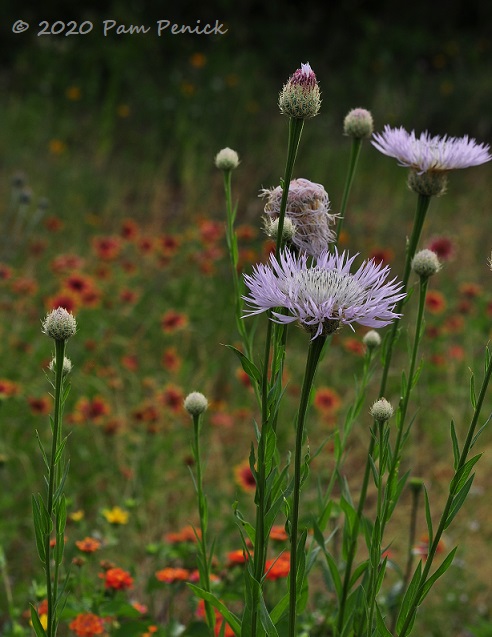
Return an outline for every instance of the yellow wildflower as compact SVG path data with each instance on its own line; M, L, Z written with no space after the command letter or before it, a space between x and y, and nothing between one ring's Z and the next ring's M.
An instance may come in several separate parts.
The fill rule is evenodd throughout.
M111 509L103 509L102 514L105 518L110 524L119 525L117 524L124 525L128 523L129 513L125 510L118 506L115 506Z

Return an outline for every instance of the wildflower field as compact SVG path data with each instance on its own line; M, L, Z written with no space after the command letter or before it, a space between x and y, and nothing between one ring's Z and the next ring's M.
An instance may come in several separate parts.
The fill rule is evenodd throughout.
M145 54L157 54L151 39L122 43L113 36L104 45L69 45L53 35L43 45L25 40L2 70L0 171L0 635L13 636L276 636L492 636L492 591L490 587L492 437L487 423L492 409L491 362L487 345L492 333L490 143L492 124L469 102L457 116L453 80L466 92L467 83L452 64L469 64L443 39L431 74L414 82L418 96L429 96L428 110L402 103L403 90L381 80L341 90L311 47L298 60L285 51L262 77L259 59L235 51L231 38L212 37L207 45L184 35L162 86L139 74ZM108 76L87 73L75 63L81 55L106 64ZM476 51L490 51L480 39Z

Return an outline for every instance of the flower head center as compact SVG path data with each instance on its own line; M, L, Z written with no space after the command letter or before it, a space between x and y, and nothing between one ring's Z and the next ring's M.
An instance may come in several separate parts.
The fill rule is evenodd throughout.
M311 302L318 306L328 301L333 301L333 307L340 308L360 304L366 297L366 290L356 279L352 274L340 272L336 270L328 270L315 265L315 267L294 273L291 279L282 283L285 287L284 291L288 296L294 291L300 302Z

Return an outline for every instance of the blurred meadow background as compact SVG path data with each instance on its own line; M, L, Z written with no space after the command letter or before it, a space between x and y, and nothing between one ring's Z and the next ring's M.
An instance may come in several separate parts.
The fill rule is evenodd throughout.
M247 462L256 409L253 391L225 343L238 344L233 315L233 291L225 240L222 174L214 167L214 155L226 145L238 151L242 163L232 176L241 266L245 271L268 254L269 246L261 230L262 202L259 191L279 184L286 157L287 121L277 110L278 91L301 62L310 62L321 85L323 103L320 115L305 125L294 175L324 184L335 212L339 209L351 142L341 134L343 118L352 107L370 109L378 132L387 124L443 135L469 135L481 142L492 142L492 5L476 0L441 3L346 0L314 4L248 2L244 0L162 7L160 2L86 2L77 6L49 0L43 4L2 2L0 33L0 634L10 635L13 618L29 635L28 602L44 598L32 527L30 495L42 489L42 463L34 432L48 440L51 400L44 372L52 356L52 344L41 334L40 318L59 304L75 312L79 329L67 348L74 367L65 417L71 463L66 489L69 500L66 552L81 598L99 584L100 560L109 561L133 574L131 601L146 605L158 632L173 612L185 622L194 612L183 584L162 584L154 574L165 567L196 567L186 528L197 523L193 485L189 474L191 423L181 404L189 391L202 391L211 403L205 418L206 461L205 482L217 550L217 572L227 583L238 577L228 553L241 548L231 504L237 499L248 513L254 511ZM492 247L490 164L451 174L447 194L432 202L420 247L440 246L445 268L431 283L426 319L425 364L411 409L417 419L406 457L413 476L424 478L437 514L451 470L450 419L461 432L470 418L468 368L481 375L484 346L491 334L492 294L487 260ZM416 635L492 635L491 544L492 435L487 430L479 443L483 452L472 493L446 539L447 548L460 544L455 565L433 592L419 617ZM343 248L389 262L395 275L401 275L406 235L411 227L416 200L406 186L406 171L365 142L344 226ZM354 392L353 377L361 367L363 331L345 330L335 340L329 364L321 364L309 427L310 445L317 450L343 416ZM356 485L368 443L368 402L354 431L344 472ZM388 533L393 559L404 566L411 493L404 493L399 514ZM302 367L289 358L283 447L288 449ZM226 35L156 34L156 20L189 25L222 22ZM85 35L37 36L40 21L92 21L93 30ZM314 462L308 498L315 506L317 481L324 485L330 476L330 441ZM103 19L152 27L148 33L103 36ZM75 544L88 536L101 541L95 556L85 554ZM29 31L14 35L11 25L19 18L31 24ZM426 532L424 510L419 511L418 537ZM378 371L370 385L369 400L376 399ZM405 334L398 348L405 357Z

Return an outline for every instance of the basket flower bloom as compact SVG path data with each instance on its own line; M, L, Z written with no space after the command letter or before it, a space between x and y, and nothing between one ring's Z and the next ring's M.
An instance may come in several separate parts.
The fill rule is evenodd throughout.
M372 144L382 153L398 160L400 165L414 169L419 174L430 172L446 172L452 170L465 168L482 164L492 159L489 153L489 145L479 144L475 140L466 136L460 138L432 136L426 130L418 138L413 130L410 134L402 127L396 129L386 125L382 133L373 134Z
M298 257L285 249L278 260L271 254L269 264L258 264L251 275L243 275L250 293L244 299L251 308L244 316L250 316L275 308L285 308L289 314L273 311L272 320L279 323L289 323L298 320L314 338L335 332L341 325L355 322L369 327L378 328L389 324L401 316L393 311L395 304L406 295L400 292L403 286L394 279L388 282L389 267L369 261L364 262L354 274L349 272L355 258L336 251L332 254L326 251L321 254L314 265L308 266L308 255L302 254Z
M330 203L328 194L323 186L303 178L291 180L289 187L285 217L292 222L294 228L292 243L300 250L312 256L318 256L322 251L327 249L329 243L335 241L336 235L330 226L334 225L337 218L336 214L330 214ZM279 217L282 195L282 186L271 189L265 189L260 192L260 196L266 198L265 212L271 220L275 220Z

